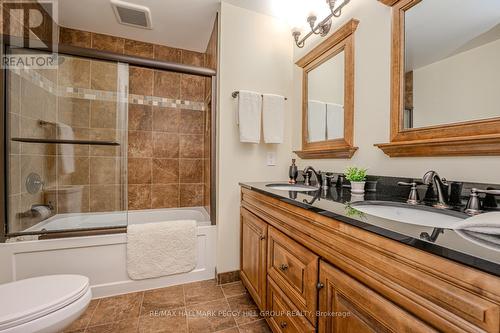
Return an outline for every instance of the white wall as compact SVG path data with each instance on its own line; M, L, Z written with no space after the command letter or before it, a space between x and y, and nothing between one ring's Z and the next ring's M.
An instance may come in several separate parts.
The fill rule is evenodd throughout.
M460 53L437 62L414 70L413 75L413 87L414 127L419 127L488 118L500 116L500 39L473 49Z
M286 124L285 143L277 145L240 143L238 129L236 122L236 100L231 97L232 91L242 89L253 90L258 92L279 94L289 97L287 104L286 114L291 115L292 75L293 46L291 42L289 27L270 17L222 2L220 13L220 33L218 135L218 184L217 193L218 235L217 268L218 272L239 270L239 221L240 191L238 181L267 181L287 179L288 169L292 155L291 150L291 117L287 117ZM269 151L277 152L276 166L266 166L266 156Z
M334 19L333 31L353 17L361 21L355 34L355 144L360 148L351 160L298 160L298 166L312 165L322 170L343 171L348 165L356 165L368 167L371 174L398 176L421 177L427 170L434 169L447 179L500 183L500 176L497 171L500 165L500 157L496 157L390 158L381 151L372 144L389 142L390 96L390 58L391 36L391 9L377 1L371 0L357 0L350 3L344 10L341 19ZM294 64L294 92L293 151L301 148L301 70ZM294 55L295 62L324 38L316 38L307 41L304 49L295 48Z

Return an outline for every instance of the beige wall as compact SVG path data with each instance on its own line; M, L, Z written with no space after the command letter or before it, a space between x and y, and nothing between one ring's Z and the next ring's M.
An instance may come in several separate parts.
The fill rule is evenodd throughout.
M280 94L290 98L286 106L286 115L291 114L292 46L289 29L285 25L270 17L253 12L222 2L220 13L220 52L218 134L218 198L217 202L218 226L218 242L217 265L218 272L225 272L239 269L239 211L240 189L237 182L244 181L260 181L286 179L291 156L291 119L287 116L286 125L285 143L277 145L240 143L235 114L237 101L230 96L233 90L246 89L260 92ZM266 155L269 150L277 153L277 166L266 166Z
M500 183L500 178L496 171L500 162L500 157L414 158L389 158L379 149L372 145L389 141L390 95L390 63L391 29L391 9L377 1L367 0L358 0L349 4L344 11L340 19L334 20L333 31L351 18L359 19L360 23L355 35L355 144L360 148L351 160L298 160L299 166L312 165L322 170L343 171L346 166L353 165L368 167L371 174L394 176L400 176L421 177L427 170L434 169L447 179ZM299 149L301 145L301 123L300 119L301 111L300 107L301 99L301 70L294 65L294 76L293 80L294 88L293 110L294 114L293 131L293 149ZM295 48L294 56L295 61L324 39L317 38L313 40L308 40L304 49Z

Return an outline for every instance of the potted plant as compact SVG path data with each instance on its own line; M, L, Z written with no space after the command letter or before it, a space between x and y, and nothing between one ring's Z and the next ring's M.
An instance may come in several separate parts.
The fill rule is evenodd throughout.
M350 167L345 170L345 175L346 179L350 181L351 185L351 193L358 194L364 194L365 190L364 191L365 186L366 176L367 169L364 169L356 167Z

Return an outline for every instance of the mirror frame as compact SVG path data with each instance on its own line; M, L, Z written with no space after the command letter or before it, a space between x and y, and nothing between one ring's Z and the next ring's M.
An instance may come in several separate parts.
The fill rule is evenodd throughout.
M405 12L424 0L378 0L384 4L392 7L392 43L391 66L391 109L390 132L390 143L374 144L390 157L414 157L437 156L487 156L500 155L500 117L417 128L404 129L403 107L404 101L405 25Z
M294 151L301 159L307 159L351 158L358 148L353 146L354 136L354 34L360 21L351 19L320 44L295 63L302 68L303 73L302 82L302 150L298 151ZM308 142L308 73L343 51L344 51L345 62L344 69L344 138L314 142Z

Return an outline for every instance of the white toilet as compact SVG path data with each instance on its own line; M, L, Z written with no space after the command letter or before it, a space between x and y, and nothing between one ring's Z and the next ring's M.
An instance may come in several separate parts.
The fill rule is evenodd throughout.
M89 304L92 296L88 277L77 275L49 275L22 280L0 285L0 333L52 333L61 331L79 317L85 310Z

